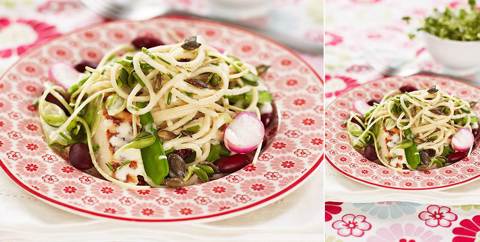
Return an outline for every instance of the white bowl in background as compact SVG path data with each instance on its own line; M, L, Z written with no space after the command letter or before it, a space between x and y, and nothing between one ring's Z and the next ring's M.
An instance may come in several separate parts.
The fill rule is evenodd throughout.
M440 38L429 33L423 32L423 37L427 49L435 61L442 65L454 74L467 75L475 73L480 67L480 41L459 41Z

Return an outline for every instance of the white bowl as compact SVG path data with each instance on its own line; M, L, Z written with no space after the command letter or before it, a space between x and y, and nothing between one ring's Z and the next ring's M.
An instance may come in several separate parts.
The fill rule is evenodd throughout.
M444 39L442 39L429 33L423 32L423 38L426 44L426 48L434 59L437 62L453 72L457 73L461 73L466 75L475 73L480 68L480 41L459 41Z

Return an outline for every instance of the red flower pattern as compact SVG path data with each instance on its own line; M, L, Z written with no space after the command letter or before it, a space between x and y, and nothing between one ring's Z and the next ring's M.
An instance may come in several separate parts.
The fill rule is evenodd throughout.
M50 25L36 20L27 19L23 19L13 20L6 18L0 18L0 32L8 34L12 32L11 29L14 28L20 29L25 32L25 37L19 41L19 39L15 39L16 42L6 43L2 43L3 48L0 48L0 58L7 58L11 57L15 55L21 55L31 48L42 44L54 37L59 36L59 34L56 30L55 26ZM34 35L28 34L31 30L35 33ZM11 38L7 38L8 41Z
M345 214L341 219L336 221L332 224L332 228L336 230L337 230L337 234L343 237L347 237L351 236L356 237L362 237L365 233L367 231L371 229L372 225L367 221L365 216L363 215Z
M126 211L123 207L118 205L117 203L107 202L106 203L102 203L95 206L95 210L96 209L103 212L104 213L112 215L121 215L126 213Z
M340 35L329 32L326 32L325 35L325 45L328 46L335 46L341 44L343 42L343 38Z
M476 240L480 234L480 215L476 215L470 219L463 219L459 224L460 226L454 228L452 232L455 235L452 241L453 242L474 242L478 241Z
M340 202L326 202L325 205L325 221L331 221L333 217L333 215L339 214L342 210L342 209L341 205L344 203Z
M131 209L131 213L136 216L143 217L160 217L164 216L164 212L163 208L162 208L157 205L153 203L142 203L134 205Z
M54 193L60 197L66 199L77 199L81 198L85 194L86 190L83 186L80 186L77 182L71 181L66 181L61 183L57 183L54 187Z
M201 211L200 207L192 203L182 202L181 203L177 203L171 206L169 210L170 214L183 217L188 216L196 215L197 214Z
M458 217L455 213L451 212L451 208L444 206L433 205L429 205L426 209L426 211L422 211L418 216L420 220L424 221L426 226L433 227L449 227L451 226L453 221L456 221Z

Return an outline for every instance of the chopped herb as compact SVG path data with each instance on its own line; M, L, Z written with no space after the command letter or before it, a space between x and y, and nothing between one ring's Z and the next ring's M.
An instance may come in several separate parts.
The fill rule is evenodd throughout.
M206 160L210 162L213 162L221 158L222 157L229 156L230 154L230 152L221 144L214 144L216 145L212 145L210 149L209 155L208 155Z
M396 114L397 115L401 113L402 112L402 108L400 104L398 103L394 103L394 105L392 105L392 110L391 108L392 113Z
M69 87L67 91L70 95L71 94L75 92L87 81L90 76L90 74L89 74L87 75L86 75L76 83Z
M267 103L271 103L273 99L273 98L271 93L267 91L259 91L259 96L258 103L263 104Z
M154 55L151 51L144 47L142 47L141 51L150 57L150 58L155 59L158 57Z
M395 147L405 149L413 145L414 144L412 140L404 140Z
M127 86L128 84L129 73L125 68L121 68L120 71L120 73L117 79L117 85L120 87Z
M167 150L166 149L165 153L167 156L176 150L173 148L171 148Z
M129 161L125 161L120 164L117 169L118 169L125 166L130 164L132 161L131 160Z
M442 154L440 155L445 157L454 152L453 148L449 145L445 145Z
M115 170L112 165L111 163L107 162L105 163L108 169L112 172L116 171Z
M215 73L211 73L208 78L207 82L214 87L218 87L220 84L222 80L220 76Z
M143 131L137 135L130 143L129 142L127 148L142 149L148 147L153 144L156 140L156 136L150 133Z
M197 167L205 171L209 177L210 176L212 175L216 172L215 171L211 166L204 164L200 164L198 165L197 166Z
M200 126L199 125L195 125L184 129L183 132L185 132L189 135L196 133L200 130Z
M206 171L200 168L195 166L193 170L193 173L195 173L199 179L203 182L208 182L209 180L208 173L207 175Z
M470 123L471 121L471 125L472 124L478 123L478 117L474 116L472 116L471 119Z
M358 137L362 135L363 133L363 129L358 124L351 122L347 122L347 129L348 133L355 137Z
M242 76L241 78L246 84L254 86L258 86L258 83L259 77L251 72L248 72L248 73Z
M434 167L436 168L440 168L446 165L445 164L445 163L447 159L445 157L441 156L439 156L432 158L429 166L432 168Z
M127 72L131 72L133 69L133 65L132 61L127 60L123 59L116 62L122 66L122 67L126 69Z
M133 70L130 74L128 81L128 86L132 88L138 83L139 84L143 87L145 86L145 85L139 76L138 76Z
M151 71L155 69L155 68L148 64L149 63L144 62L140 62L140 67L145 75L148 75L150 72Z
M167 105L170 105L171 104L172 94L170 91L167 96Z

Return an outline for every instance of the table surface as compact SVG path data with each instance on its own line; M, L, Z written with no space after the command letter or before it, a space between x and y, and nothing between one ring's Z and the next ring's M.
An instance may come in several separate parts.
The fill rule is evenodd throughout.
M131 237L132 225L89 219L67 213L47 205L32 197L13 184L5 174L0 174L0 225L0 241L17 241L21 239L31 240L34 235L37 241L54 241L65 236L82 233L80 237L69 237L69 241L84 241L87 236L89 241L133 241L156 241L162 237L172 241L185 240L204 240L224 238L228 237L239 240L262 240L262 238L277 238L284 241L293 241L298 239L297 233L303 233L302 241L318 241L323 231L323 203L321 170L319 170L300 188L283 199L269 206L235 218L206 224L182 225L161 225L135 226L137 236L140 229L151 229L141 237ZM50 39L82 27L101 22L105 20L86 9L78 1L60 0L45 1L41 0L0 0L0 74L13 64L23 53L44 43ZM302 26L298 33L320 44L323 39L323 27L321 21L321 10L310 11L316 0L276 0L272 18L278 25L287 20L280 18L288 12L292 18L300 18ZM207 1L193 0L169 0L164 2L178 8L199 12L205 11ZM322 58L317 56L302 55L317 71L322 72ZM100 233L122 227L122 230L109 235L108 240ZM304 216L311 216L310 220L305 220Z
M326 81L326 91L327 105L336 97L349 90L368 81L377 79L382 77L378 70L371 67L372 60L385 59L397 61L411 61L425 70L439 71L441 67L434 63L426 51L420 39L409 40L407 33L413 29L400 20L404 16L411 16L419 19L429 13L434 6L447 6L456 7L467 1L437 0L420 0L414 1L392 0L326 0L326 7L325 63ZM326 202L326 242L348 242L352 241L387 242L397 241L404 242L434 242L453 241L459 242L474 241L480 229L480 205L469 205L449 207L430 204L421 204L401 202L355 203Z

